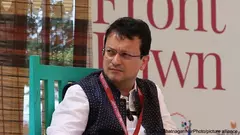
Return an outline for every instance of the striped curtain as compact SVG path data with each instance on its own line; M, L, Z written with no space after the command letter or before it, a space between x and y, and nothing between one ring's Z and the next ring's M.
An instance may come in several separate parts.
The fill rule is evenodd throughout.
M28 91L29 93L28 84L28 60L30 55L40 55L42 59L42 63L47 64L65 66L71 66L90 67L92 66L91 37L90 1L91 0L12 0L0 0L0 134L5 135L28 134Z

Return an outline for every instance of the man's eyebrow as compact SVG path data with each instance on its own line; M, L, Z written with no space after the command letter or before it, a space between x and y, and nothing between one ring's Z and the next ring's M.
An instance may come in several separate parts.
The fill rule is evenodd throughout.
M113 49L111 46L107 45L104 47L107 48Z
M125 53L133 53L128 50L124 49L123 49L118 52ZM118 50L115 49L110 46L107 46L106 44L106 48L110 48L110 49L118 51Z

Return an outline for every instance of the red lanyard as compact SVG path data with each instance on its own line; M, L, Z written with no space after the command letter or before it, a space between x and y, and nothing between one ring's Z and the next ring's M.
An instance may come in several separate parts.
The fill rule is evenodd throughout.
M115 101L112 93L104 77L103 76L102 72L100 75L100 80L108 97L108 99L109 99L112 106L115 114L117 118L119 121L119 122L125 133L125 135L128 135L128 132L123 120L120 113ZM143 104L143 95L139 89L138 88L138 93L141 105L142 105L142 109L139 117L138 122L137 124L133 135L138 135L140 128L142 120Z

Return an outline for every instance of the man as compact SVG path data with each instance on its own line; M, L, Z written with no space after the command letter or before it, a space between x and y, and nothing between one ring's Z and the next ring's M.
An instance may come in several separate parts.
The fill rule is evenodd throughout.
M162 93L159 87L150 80L144 80L137 77L139 70L144 70L149 60L149 53L151 42L151 33L148 26L144 21L128 17L120 18L110 25L106 32L104 43L103 56L103 70L98 71L91 74L77 83L69 87L63 100L58 106L53 114L51 126L48 128L47 133L49 135L122 135L131 134L138 135L161 135L165 134L165 130L175 129L175 126L166 107Z

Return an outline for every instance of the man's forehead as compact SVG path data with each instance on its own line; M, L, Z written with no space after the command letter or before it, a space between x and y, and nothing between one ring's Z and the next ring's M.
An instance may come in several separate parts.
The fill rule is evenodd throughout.
M108 35L108 38L113 37L114 37L119 40L125 40L126 39L131 40L135 40L139 39L140 40L138 36L133 36L130 38L126 37L128 36L122 35L119 33L114 31L112 32Z

